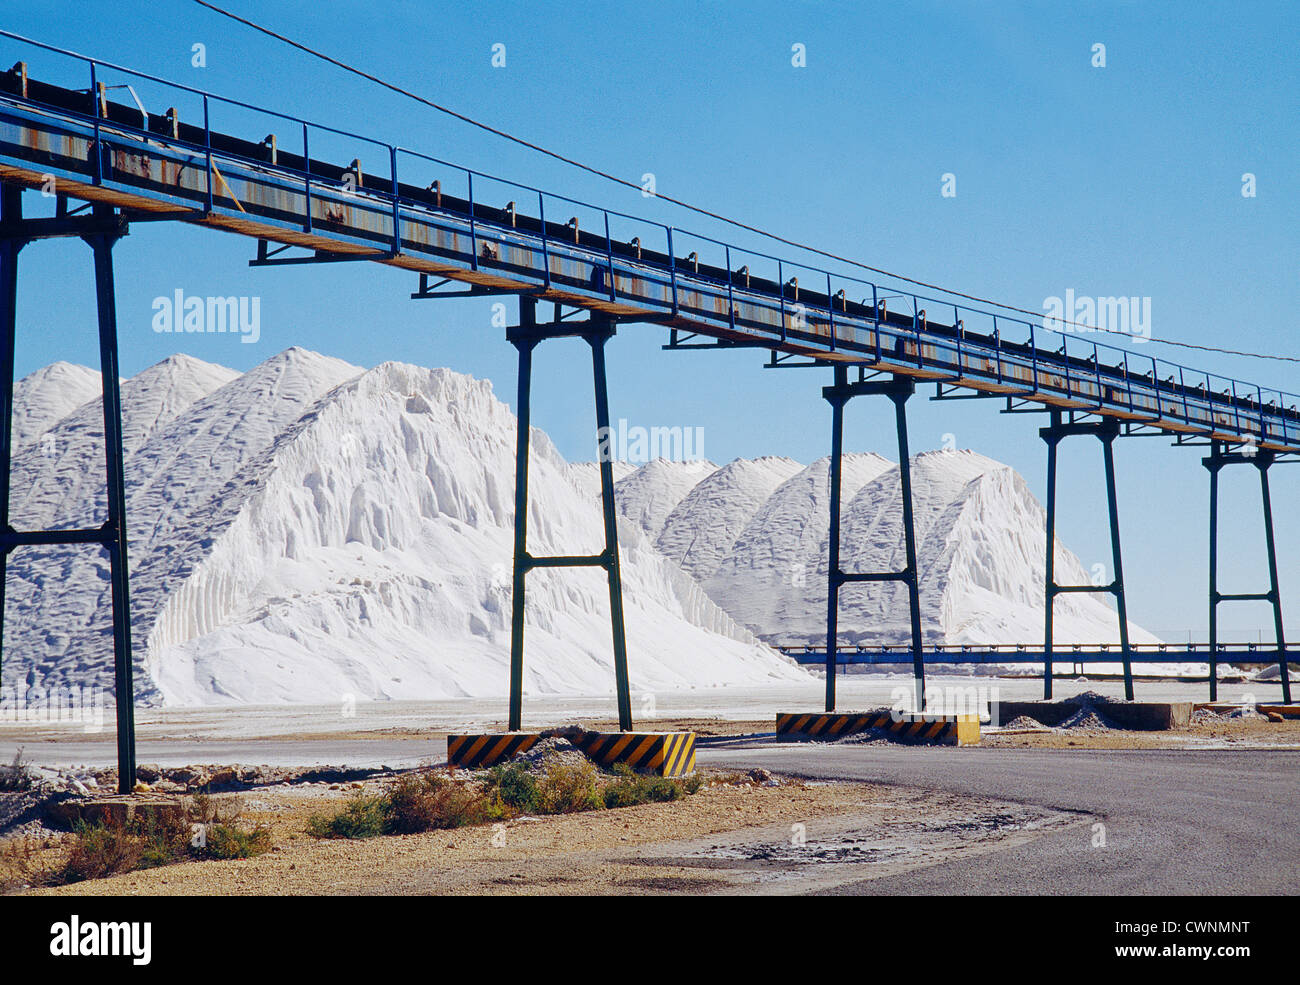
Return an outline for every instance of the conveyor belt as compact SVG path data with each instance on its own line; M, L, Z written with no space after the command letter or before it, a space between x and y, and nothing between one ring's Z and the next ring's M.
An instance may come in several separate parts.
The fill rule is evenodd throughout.
M110 203L139 218L174 219L316 251L324 258L368 260L459 281L487 292L526 293L628 321L651 320L713 339L834 361L1081 413L1093 413L1167 431L1284 452L1300 451L1300 398L1172 364L1023 321L830 273L810 285L807 266L773 261L776 277L762 278L730 260L759 254L715 242L727 265L711 266L671 246L676 230L644 220L641 235L625 241L544 218L545 205L569 200L536 192L536 210L500 208L473 201L473 172L459 171L470 192L466 198L443 193L440 182L425 188L402 181L406 174L443 161L357 136L358 154L381 146L391 168L378 175L319 160L118 102L29 79L24 69L3 75L0 96L0 180L37 189L54 176L58 192L75 199ZM312 133L349 134L258 109L291 128L306 145ZM177 97L202 95L205 117L220 105L256 109L160 80L151 80L174 87ZM606 230L612 215L623 226L631 217L604 211Z

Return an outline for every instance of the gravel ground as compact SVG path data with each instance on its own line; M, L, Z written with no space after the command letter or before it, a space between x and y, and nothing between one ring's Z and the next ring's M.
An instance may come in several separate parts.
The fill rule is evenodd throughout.
M71 886L33 890L41 894L79 895L398 894L614 894L802 892L842 883L899 874L942 861L1019 844L1065 825L1085 824L1084 815L987 799L861 783L806 782L759 775L757 782L712 770L715 781L684 801L542 818L520 818L503 824L357 841L317 840L303 833L308 816L327 806L338 806L352 791L377 791L383 779L347 784L274 785L240 796L243 822L265 824L275 844L273 851L249 860L189 862ZM52 862L60 850L45 848Z

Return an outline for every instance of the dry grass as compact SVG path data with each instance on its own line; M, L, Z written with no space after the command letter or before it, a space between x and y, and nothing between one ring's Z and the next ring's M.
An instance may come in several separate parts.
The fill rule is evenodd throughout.
M79 823L71 834L56 839L28 837L12 839L5 844L3 855L6 890L26 886L58 886L189 861L248 858L271 849L270 832L260 824L250 828L235 823L242 809L237 800L220 801L205 795L198 795L184 803L181 811L153 811L136 815L125 822Z
M680 780L639 774L620 764L611 776L587 761L553 762L540 768L523 762L502 764L475 777L433 772L404 777L382 794L368 796L357 794L333 813L315 813L308 821L306 832L316 838L366 839L384 834L409 834L485 824L526 815L558 815L678 800L697 792L704 782L696 776Z
M22 758L23 754L23 748L19 747L11 764L0 764L0 791L21 791L30 789L32 785L32 778Z
M583 761L575 764L556 763L549 766L538 783L539 806L542 813L551 814L575 813L604 807L598 771L590 762Z
M387 795L387 816L386 833L409 834L485 823L496 818L489 800L483 792L438 774L427 774L422 777L406 777L399 781Z

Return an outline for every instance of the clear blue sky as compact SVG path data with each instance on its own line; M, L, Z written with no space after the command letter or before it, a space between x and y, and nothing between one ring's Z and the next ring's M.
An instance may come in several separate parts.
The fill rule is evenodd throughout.
M464 112L635 181L651 171L661 191L888 269L1033 309L1071 288L1081 295L1151 297L1154 335L1204 344L1296 355L1300 133L1300 13L1289 3L624 3L341 3L227 0L228 7ZM515 352L489 323L490 301L410 302L415 277L365 264L250 270L251 241L171 224L138 225L116 251L123 373L132 374L177 350L242 370L295 343L369 366L391 359L449 367L490 379L513 402ZM347 75L190 3L88 0L6 10L4 28L156 74L740 243L754 241L511 145ZM763 371L759 354L661 353L662 328L627 326L611 349L612 413L633 423L703 426L709 458L784 454L807 462L826 453L830 433L821 371ZM1198 450L1135 438L1119 443L1119 486L1131 617L1155 630L1205 626L1206 478ZM19 375L59 358L96 365L92 283L87 251L77 243L37 243L22 254ZM992 401L941 405L918 399L911 403L914 450L938 447L945 437L1016 467L1043 496L1045 455L1034 417L1002 417ZM578 344L555 343L540 350L534 416L570 459L591 458L589 364ZM263 338L254 346L230 336L166 336L151 331L152 300L179 289L198 295L259 295ZM1060 536L1089 565L1110 560L1098 448L1078 439L1065 446ZM1225 485L1224 591L1266 588L1257 490L1243 473ZM1300 467L1273 470L1285 598L1300 621ZM1300 372L1294 364L1222 358L1150 345L1140 351L1300 393ZM849 412L849 445L894 456L888 408L860 400ZM1235 606L1221 617L1229 629L1271 627L1265 607ZM26 52L33 74L72 85L71 65ZM382 169L374 152L342 142L312 151ZM213 123L258 139L270 128L265 120L228 114ZM1256 174L1257 197L1242 197L1242 173ZM943 174L956 175L957 197L940 196ZM1091 66L1093 44L1106 44L1106 68ZM191 66L193 44L206 46L206 68ZM806 46L806 68L791 66L794 43ZM496 43L506 45L506 67L490 64ZM6 66L21 54L0 39Z

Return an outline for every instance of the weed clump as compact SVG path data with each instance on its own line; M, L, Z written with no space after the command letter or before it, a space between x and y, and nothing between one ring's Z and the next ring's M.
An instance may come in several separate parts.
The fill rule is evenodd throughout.
M482 791L465 786L439 774L405 777L385 793L371 796L355 794L343 808L332 814L318 813L308 819L307 833L318 838L364 839L385 834L411 834L484 823L501 815L494 813L492 801Z
M486 781L486 794L503 814L513 811L526 814L541 812L541 803L537 779L526 764L519 762L497 765L488 771Z
M597 771L591 762L570 763L554 763L549 766L537 784L539 805L542 812L549 814L573 813L602 808L604 804L601 794Z
M618 808L653 802L668 802L682 799L698 791L703 781L697 776L679 779L653 775L638 774L626 764L617 764L614 768L615 778L603 788L603 805L608 808Z
M261 824L249 830L225 823L217 823L207 832L204 857L221 860L246 859L266 852L272 847L270 831Z
M382 794L370 796L356 795L333 814L316 814L308 822L307 833L318 838L367 838L385 834L409 834L483 824L528 814L555 815L680 800L698 791L704 782L698 775L682 779L639 774L623 763L615 767L612 776L596 768L590 761L564 758L538 762L520 761L501 764L465 781L439 772L404 777Z
M483 823L494 818L491 802L482 792L456 783L447 777L436 774L428 774L423 777L405 777L383 797L384 829L386 833L409 834L438 829L447 829Z
M67 859L62 868L52 875L52 881L56 884L72 883L105 877L149 867L158 864L158 859L168 848L149 841L126 825L97 823L91 826L80 822L74 830L74 839Z
M179 811L144 811L124 821L102 820L91 823L80 821L74 828L67 856L61 866L45 874L41 880L44 884L58 885L100 878L192 860L248 858L271 849L270 831L260 824L248 830L235 823L240 811L238 802L229 802L225 811L210 796L198 794Z
M0 791L23 791L31 789L33 782L31 773L23 760L23 748L19 747L14 756L13 761L9 764L0 763Z
M384 833L385 823L384 798L376 796L365 796L358 794L350 798L343 808L332 814L320 813L314 814L308 819L307 830L313 837L360 839L379 836Z

